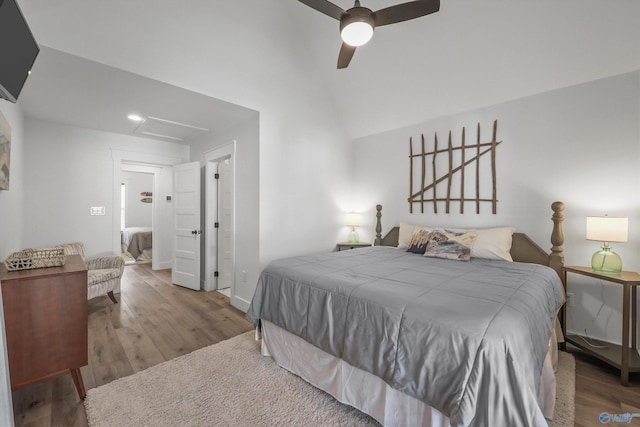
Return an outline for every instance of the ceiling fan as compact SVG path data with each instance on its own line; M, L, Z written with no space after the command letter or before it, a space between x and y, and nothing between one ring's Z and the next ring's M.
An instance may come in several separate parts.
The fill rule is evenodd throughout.
M360 0L355 0L354 7L345 10L327 0L298 0L314 9L339 21L341 35L343 42L338 57L337 68L342 69L348 66L357 47L363 45L369 41L373 34L374 28L413 19L439 11L440 5L440 0L420 0L407 2L381 9L375 12L368 8L360 6Z

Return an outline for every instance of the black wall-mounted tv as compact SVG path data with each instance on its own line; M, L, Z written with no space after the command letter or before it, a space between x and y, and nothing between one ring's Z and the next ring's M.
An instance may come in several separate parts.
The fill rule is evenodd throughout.
M40 50L15 0L0 0L0 98L8 100L15 104L31 69Z

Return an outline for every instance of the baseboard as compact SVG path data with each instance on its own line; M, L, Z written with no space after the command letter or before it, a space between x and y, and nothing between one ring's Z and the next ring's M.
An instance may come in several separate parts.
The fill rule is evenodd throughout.
M239 297L232 295L230 300L231 304L231 305L245 313L247 312L250 306L250 301L247 301Z
M156 270L172 269L172 261L163 261L161 262L156 263L156 265L153 265L153 269Z

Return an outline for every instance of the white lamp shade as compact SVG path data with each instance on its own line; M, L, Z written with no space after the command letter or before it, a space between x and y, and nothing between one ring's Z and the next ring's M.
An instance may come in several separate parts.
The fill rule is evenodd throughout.
M591 240L605 242L627 242L628 236L628 217L595 216L587 217L586 228L586 239Z
M369 23L365 22L357 21L349 24L344 27L341 32L341 37L343 41L349 45L356 47L361 46L367 43L371 38L373 34L374 29Z
M358 213L347 213L346 224L348 226L354 227L358 227L361 225L362 221L362 215Z

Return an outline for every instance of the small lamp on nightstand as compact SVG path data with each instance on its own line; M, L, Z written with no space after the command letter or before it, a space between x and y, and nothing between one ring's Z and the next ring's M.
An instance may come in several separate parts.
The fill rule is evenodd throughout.
M352 230L349 235L348 239L348 243L359 243L359 238L358 234L355 229L355 227L359 227L361 225L362 215L358 213L348 213L347 218L346 225L352 227Z
M591 216L587 217L586 228L586 240L600 241L604 243L600 250L594 253L592 259L592 270L607 273L620 273L622 269L621 257L610 249L609 242L627 242L628 236L628 217Z

